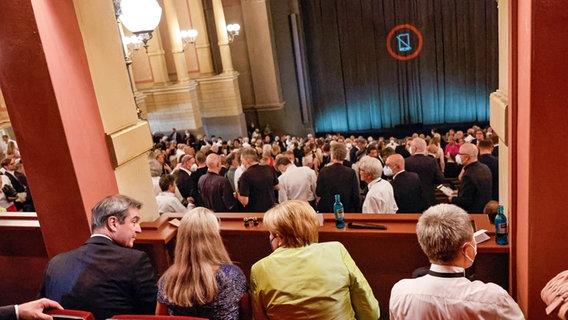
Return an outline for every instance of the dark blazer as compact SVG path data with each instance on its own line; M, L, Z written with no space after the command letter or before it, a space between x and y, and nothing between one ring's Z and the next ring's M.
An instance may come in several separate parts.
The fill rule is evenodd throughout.
M317 181L316 191L316 195L322 198L318 201L320 213L329 213L333 212L333 205L335 201L334 196L336 194L340 194L341 201L344 206L345 213L356 213L361 212L361 203L359 195L359 182L354 170L341 164L335 163L322 169L319 174Z
M393 188L395 200L399 209L398 209L397 213L422 213L426 208L426 203L422 196L422 188L419 176L413 172L403 171L396 175L391 182Z
M130 248L123 247L104 237L97 236L89 238L80 248L58 255L49 261L40 292L41 296L57 301L66 309L76 309L92 312L96 319L106 319L118 314L154 314L156 305L157 289L154 271L146 253Z
M193 172L192 173L189 179L189 185L190 189L189 190L190 196L194 198L194 203L196 207L198 207L203 206L203 202L200 193L199 194L198 183L200 178L207 173L208 169L207 167L202 167Z
M176 171L176 183L177 187L180 192L181 196L185 199L186 199L191 196L190 195L191 187L190 174L189 174L185 171L181 169L180 169Z
M494 200L499 201L499 169L498 158L490 154L484 154L478 156L478 161L488 166L491 172L492 178L492 195L491 199Z
M483 209L487 202L491 200L492 186L492 181L491 172L486 165L477 161L466 166L462 178L459 191L458 196L452 199L452 203L458 205L469 213L483 213Z
M6 306L0 307L0 320L17 320L16 316L15 309L14 305L8 305L10 306Z
M427 206L431 206L436 203L435 196L435 187L444 182L444 177L439 166L434 158L421 154L416 154L405 159L405 171L414 172L418 174L420 178L422 186L422 194Z

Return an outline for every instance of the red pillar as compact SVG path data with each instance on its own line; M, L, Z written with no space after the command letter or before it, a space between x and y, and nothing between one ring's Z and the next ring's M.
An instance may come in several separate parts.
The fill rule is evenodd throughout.
M562 0L520 0L511 2L511 68L510 72L511 112L509 120L511 124L511 177L510 194L511 212L516 213L515 249L512 257L516 296L520 305L528 319L545 319L545 306L540 297L540 292L549 279L561 271L568 269L568 256L567 252L568 234L567 202L565 193L568 176L566 165L568 150L565 143L568 114L566 109L568 98L568 60L565 55L568 50L568 29L566 25L566 2Z
M75 248L87 239L90 234L90 208L104 196L119 192L105 140L105 134L101 120L75 11L72 0L11 0L0 3L0 84L24 162L40 223L46 248L49 256Z

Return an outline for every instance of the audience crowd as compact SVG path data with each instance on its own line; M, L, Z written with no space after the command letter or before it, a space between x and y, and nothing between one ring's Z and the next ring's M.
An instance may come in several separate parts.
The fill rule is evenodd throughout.
M465 132L450 130L443 136L433 130L431 136L415 134L402 138L345 137L339 134L316 138L273 135L267 125L263 136L257 128L250 136L225 141L220 137L194 136L187 130L184 136L174 129L170 135L155 138L155 146L148 159L160 212L185 212L178 230L173 264L157 281L147 253L131 249L140 231L140 201L121 195L112 195L101 200L92 210L92 236L79 248L56 256L48 262L40 294L43 301L0 308L0 320L3 315L25 318L27 306L34 306L35 317L51 319L37 314L42 307L79 309L92 312L96 319L106 319L118 314L186 315L215 319L379 319L379 305L369 284L344 246L338 242L318 243L319 222L315 212L332 212L335 195L339 194L347 213L422 213L417 226L418 243L432 264L423 278L401 280L392 289L389 312L391 319L442 318L465 318L525 319L516 302L501 287L464 278L465 270L473 264L478 249L467 213L483 213L487 203L498 202L498 169L495 152L497 140L490 127L484 129L474 126ZM273 252L253 265L248 283L242 270L232 262L221 238L219 220L213 212L265 212L263 226L269 233L269 242ZM15 171L15 153L1 162L7 178L2 185L12 182L8 175ZM440 185L448 186L454 191L443 193L438 190Z
M498 138L491 127L482 128L474 126L465 131L449 129L443 136L433 128L430 135L414 133L406 137L360 137L329 134L318 138L309 133L306 137L273 134L268 126L262 135L258 128L248 136L225 140L221 137L201 135L194 136L189 130L183 136L174 128L170 135L154 134L155 146L149 157L149 164L155 180L156 196L163 201L165 191L159 187L159 176L172 174L176 188L168 194L174 194L185 207L204 206L216 212L242 211L247 212L264 212L280 202L288 200L306 200L317 212L331 212L336 194L338 193L347 213L418 213L437 203L454 203L470 213L482 213L485 205L491 200L498 201ZM179 212L172 205L160 207L161 212ZM438 190L442 184L454 191L446 195Z

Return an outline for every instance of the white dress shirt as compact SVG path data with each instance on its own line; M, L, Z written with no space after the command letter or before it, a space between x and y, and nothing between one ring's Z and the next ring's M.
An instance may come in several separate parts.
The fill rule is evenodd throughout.
M464 277L464 269L459 267L447 266L432 264L430 270L434 271L437 275L428 274L422 277L414 279L404 279L396 283L392 288L389 306L391 319L505 319L524 319L522 312L517 304L503 288L493 283L484 283L480 281L471 281Z
M278 178L280 187L278 194L278 201L281 203L287 200L302 200L311 201L315 200L316 181L317 181L315 172L306 166L298 167L291 163L282 175Z
M170 192L160 192L156 197L158 208L160 213L172 212L181 213L185 213L187 210L177 198L174 193Z
M244 172L246 170L243 164L242 164L235 170L234 179L234 184L236 189L238 189L238 182L241 176Z
M365 198L362 208L362 213L396 213L398 207L394 198L394 192L391 184L385 180L380 178L377 178L369 183L368 188L369 190Z

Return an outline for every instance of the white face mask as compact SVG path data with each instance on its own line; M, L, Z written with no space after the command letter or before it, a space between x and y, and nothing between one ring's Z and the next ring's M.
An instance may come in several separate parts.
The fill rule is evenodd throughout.
M195 172L197 170L197 166L195 163L191 166L190 171Z
M385 166L383 169L383 174L388 177L394 176L392 175L394 174L392 170L389 166Z
M474 263L474 259L477 254L477 245L474 246L470 243L465 244L468 245L472 247L474 249L475 255L473 259L469 257L465 252L464 255L466 258L467 259L472 263Z
M346 146L347 149L351 149L352 148L352 144L351 143L347 143Z
M413 150L412 152L413 148L411 147L409 147L408 150L409 153L412 154L413 154Z
M462 165L463 165L463 163L460 155L458 155L460 154L456 155L455 159L457 164Z

